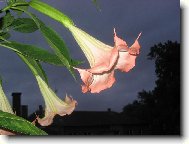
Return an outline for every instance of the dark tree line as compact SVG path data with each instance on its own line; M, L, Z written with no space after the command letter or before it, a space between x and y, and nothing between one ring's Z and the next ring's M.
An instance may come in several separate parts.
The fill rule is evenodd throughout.
M146 122L149 124L149 128L153 134L162 135L180 135L180 121L181 117L180 112L180 103L181 99L180 94L180 44L176 42L168 41L165 44L160 43L151 47L150 53L148 55L148 60L155 60L155 68L156 66L155 72L157 77L156 84L155 88L151 91L142 90L142 91L138 93L138 99L131 104L126 105L123 109L123 114L126 116L133 117Z

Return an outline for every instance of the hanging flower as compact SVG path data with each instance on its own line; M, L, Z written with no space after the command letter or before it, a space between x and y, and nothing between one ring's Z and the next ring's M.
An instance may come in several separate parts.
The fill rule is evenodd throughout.
M109 88L113 85L115 81L114 74L114 69L118 69L122 71L127 72L135 66L135 60L137 56L139 53L140 46L138 42L139 36L140 38L141 32L139 35L132 46L130 47L127 46L126 42L119 38L118 38L114 28L114 38L115 46L113 47L107 45L96 39L80 29L72 25L73 26L69 26L69 29L73 35L78 44L81 48L89 62L91 68L87 69L74 68L80 73L80 76L84 84L82 86L82 92L84 93L88 91L92 93L98 93L103 90Z
M4 112L8 112L9 113L14 114L12 109L5 94L2 87L2 83L0 79L0 110Z
M66 95L65 99L63 101L57 97L55 93L52 90L43 80L40 76L37 75L36 78L41 92L44 98L46 107L45 110L45 117L41 119L42 118L37 117L38 123L43 126L47 126L51 124L52 124L54 116L57 114L61 116L68 114L68 115L72 113L75 108L75 107L77 103L72 97Z

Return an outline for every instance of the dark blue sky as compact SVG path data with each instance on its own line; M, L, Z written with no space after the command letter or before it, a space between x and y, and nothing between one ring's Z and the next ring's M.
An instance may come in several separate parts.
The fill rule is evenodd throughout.
M147 59L147 55L153 45L160 42L164 43L168 40L176 41L180 42L180 2L177 0L170 1L166 0L99 0L101 12L97 11L97 10L90 0L84 0L80 1L72 0L46 0L47 3L62 11L70 17L77 26L103 42L110 45L113 45L113 28L115 27L118 36L127 41L130 46L142 30L142 35L139 41L141 45L141 51L136 61L136 66L129 73L122 73L116 70L116 82L112 88L103 91L99 94L83 94L80 87L81 81L77 72L78 82L75 82L69 73L65 68L52 66L47 64L43 64L45 70L48 75L50 84L53 89L58 89L58 96L62 98L64 97L66 93L72 95L78 102L77 110L106 110L110 108L114 111L121 111L124 106L137 98L137 93L142 90L151 90L154 88L156 80L154 62ZM22 104L29 105L30 112L38 108L38 104L44 104L43 100L36 82L32 74L23 62L12 52L4 48L0 48L0 54L1 58L0 65L0 72L3 77L4 82L3 84L6 94L12 103L11 93L15 91L23 93L22 98ZM80 66L87 68L88 64L87 60L70 33L62 25L46 16L30 9L48 25L52 26L64 39L70 51L73 58L81 60L85 60L86 64ZM21 41L19 42L34 44L49 50L51 50L42 37L39 32L37 32L30 34L23 34L12 32L12 40ZM3 7L3 2L0 2L0 7Z

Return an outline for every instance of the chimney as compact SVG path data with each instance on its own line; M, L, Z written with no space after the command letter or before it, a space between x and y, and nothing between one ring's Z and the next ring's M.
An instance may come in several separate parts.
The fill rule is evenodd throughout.
M13 94L12 92L13 102L13 112L16 113L17 116L21 116L21 93L19 92L14 92Z
M28 119L28 106L26 105L22 105L21 108L22 118Z

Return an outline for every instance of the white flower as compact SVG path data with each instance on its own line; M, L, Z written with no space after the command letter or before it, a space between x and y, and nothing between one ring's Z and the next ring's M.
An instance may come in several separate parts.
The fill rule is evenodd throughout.
M44 99L45 103L45 117L41 119L41 118L38 117L37 119L39 124L43 126L47 126L51 124L52 124L54 116L57 114L61 116L68 114L68 115L72 113L75 108L75 107L77 103L72 97L66 95L65 100L63 101L57 97L57 96L52 90L45 82L41 77L37 75L36 77L39 87Z

